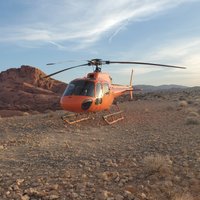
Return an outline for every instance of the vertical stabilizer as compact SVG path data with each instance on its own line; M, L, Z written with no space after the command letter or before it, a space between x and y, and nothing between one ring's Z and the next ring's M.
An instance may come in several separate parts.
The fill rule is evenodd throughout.
M133 99L133 70L132 68L130 79L130 88L131 90L132 89L131 91L130 89L130 95L131 101Z

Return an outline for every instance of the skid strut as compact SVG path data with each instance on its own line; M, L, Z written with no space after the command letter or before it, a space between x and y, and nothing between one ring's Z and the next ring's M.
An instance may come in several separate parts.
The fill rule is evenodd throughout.
M124 119L124 116L122 115L123 111L120 110L118 106L119 105L116 105L117 111L116 111L112 113L111 112L109 109L110 114L103 116L103 119L110 125L115 123L119 121Z
M84 121L89 119L89 116L88 115L84 117L83 114L68 113L64 115L60 118L63 120L63 121L69 124L74 124L79 122Z

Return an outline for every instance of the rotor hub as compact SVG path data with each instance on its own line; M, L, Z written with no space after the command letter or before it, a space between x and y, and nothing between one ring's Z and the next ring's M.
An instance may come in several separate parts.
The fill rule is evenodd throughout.
M89 61L88 64L88 65L92 65L96 67L95 70L95 72L101 72L101 68L102 64L104 64L101 59L93 59Z

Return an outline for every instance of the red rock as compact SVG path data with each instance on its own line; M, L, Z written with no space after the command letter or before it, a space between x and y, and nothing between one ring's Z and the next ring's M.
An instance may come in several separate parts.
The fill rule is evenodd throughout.
M33 111L37 111L42 112L46 110L54 110L61 109L59 103L60 98L66 86L66 84L62 82L55 80L51 78L43 78L46 74L40 70L34 67L22 65L21 68L12 68L7 70L0 73L0 111L3 110L27 111L25 112ZM1 112L2 118L3 116Z

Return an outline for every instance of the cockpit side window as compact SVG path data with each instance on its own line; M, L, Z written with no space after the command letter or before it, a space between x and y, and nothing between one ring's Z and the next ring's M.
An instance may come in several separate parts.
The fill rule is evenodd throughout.
M89 96L93 97L94 95L94 82L85 80L76 80L71 82L70 82L66 89L64 93L64 96L68 96L72 95L79 96Z

